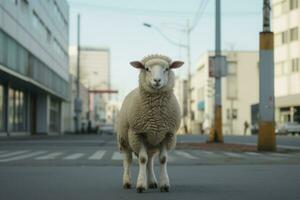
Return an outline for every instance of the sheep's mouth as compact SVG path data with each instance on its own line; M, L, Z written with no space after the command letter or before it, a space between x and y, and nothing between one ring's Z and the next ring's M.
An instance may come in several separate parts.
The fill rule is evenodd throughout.
M163 86L160 84L152 84L152 88L157 89L159 89Z

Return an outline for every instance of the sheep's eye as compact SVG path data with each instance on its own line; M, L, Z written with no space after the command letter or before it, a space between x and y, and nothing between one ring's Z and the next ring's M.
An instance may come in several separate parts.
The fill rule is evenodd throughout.
M165 72L169 71L169 68L167 68L166 67Z
M149 71L149 68L146 68L146 71Z

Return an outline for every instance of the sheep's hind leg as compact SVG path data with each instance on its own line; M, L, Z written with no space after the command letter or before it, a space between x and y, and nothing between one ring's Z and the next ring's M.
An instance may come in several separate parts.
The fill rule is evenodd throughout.
M154 163L153 162L155 155L155 153L149 153L148 155L147 172L148 184L149 188L153 189L157 188L157 182L154 171L153 166Z
M131 179L130 166L132 162L132 152L127 150L125 151L124 149L123 156L124 156L123 161L123 170L124 168L123 177L123 188L126 189L130 189L131 187Z
M161 192L169 192L170 187L168 174L167 171L167 150L165 146L166 145L162 145L161 149L160 150L159 158L160 164L160 170L159 187Z
M146 190L147 188L147 178L146 169L148 158L147 152L146 148L142 142L139 153L139 173L137 181L137 192L140 193Z

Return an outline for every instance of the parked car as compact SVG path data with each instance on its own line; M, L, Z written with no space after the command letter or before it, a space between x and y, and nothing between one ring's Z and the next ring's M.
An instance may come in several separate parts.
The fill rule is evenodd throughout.
M255 124L251 124L250 130L251 128L251 134L254 135L258 134L259 128L258 123L253 123Z
M100 126L99 124L98 133L100 134L104 134L104 133L106 134L113 135L115 131L114 128L113 124L101 124Z
M297 122L287 122L281 125L278 125L276 128L276 134L281 135L293 134L294 136L296 133L300 134L300 124Z

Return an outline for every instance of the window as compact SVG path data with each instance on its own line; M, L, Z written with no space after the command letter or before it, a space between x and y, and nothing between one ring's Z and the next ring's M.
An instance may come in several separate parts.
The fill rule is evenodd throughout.
M291 71L294 72L299 72L300 68L299 64L300 66L299 58L294 58L296 59L292 59L292 64Z
M48 37L48 34L51 32L48 32L48 30L46 26L45 26L43 22L39 17L36 12L33 12L33 24L34 28L38 31L44 40L48 40L49 35Z
M59 132L60 128L60 102L58 100L52 99L51 98L50 107L50 131L53 132Z
M6 65L6 54L7 50L6 45L6 36L0 29L0 64Z
M18 132L19 131L25 131L25 103L24 92L22 91L11 89L9 89L9 114L8 118L9 122L9 130Z
M4 122L5 124L4 119L4 89L2 85L0 85L0 131L3 131L4 129Z
M290 10L292 10L298 8L298 0L289 0L290 4Z
M289 6L288 2L289 4L288 0L284 0L283 2L282 0L282 12L285 13L289 11Z
M289 32L285 31L281 33L281 44L285 44L288 43L288 33Z
M27 50L22 47L20 47L18 48L19 52L19 59L18 72L20 72L22 74L27 75L28 68L29 62L29 54Z
M17 66L17 44L13 39L9 38L7 38L7 64L9 68L16 70Z
M228 107L227 112L227 120L233 119L237 119L237 109L233 108L229 109Z
M290 41L293 41L298 40L298 27L297 27L290 29Z
M274 35L274 42L276 46L278 46L282 44L282 40L281 36L282 38L281 33L278 33Z
M237 63L235 62L228 62L227 74L228 73L230 75L236 75L237 71Z

